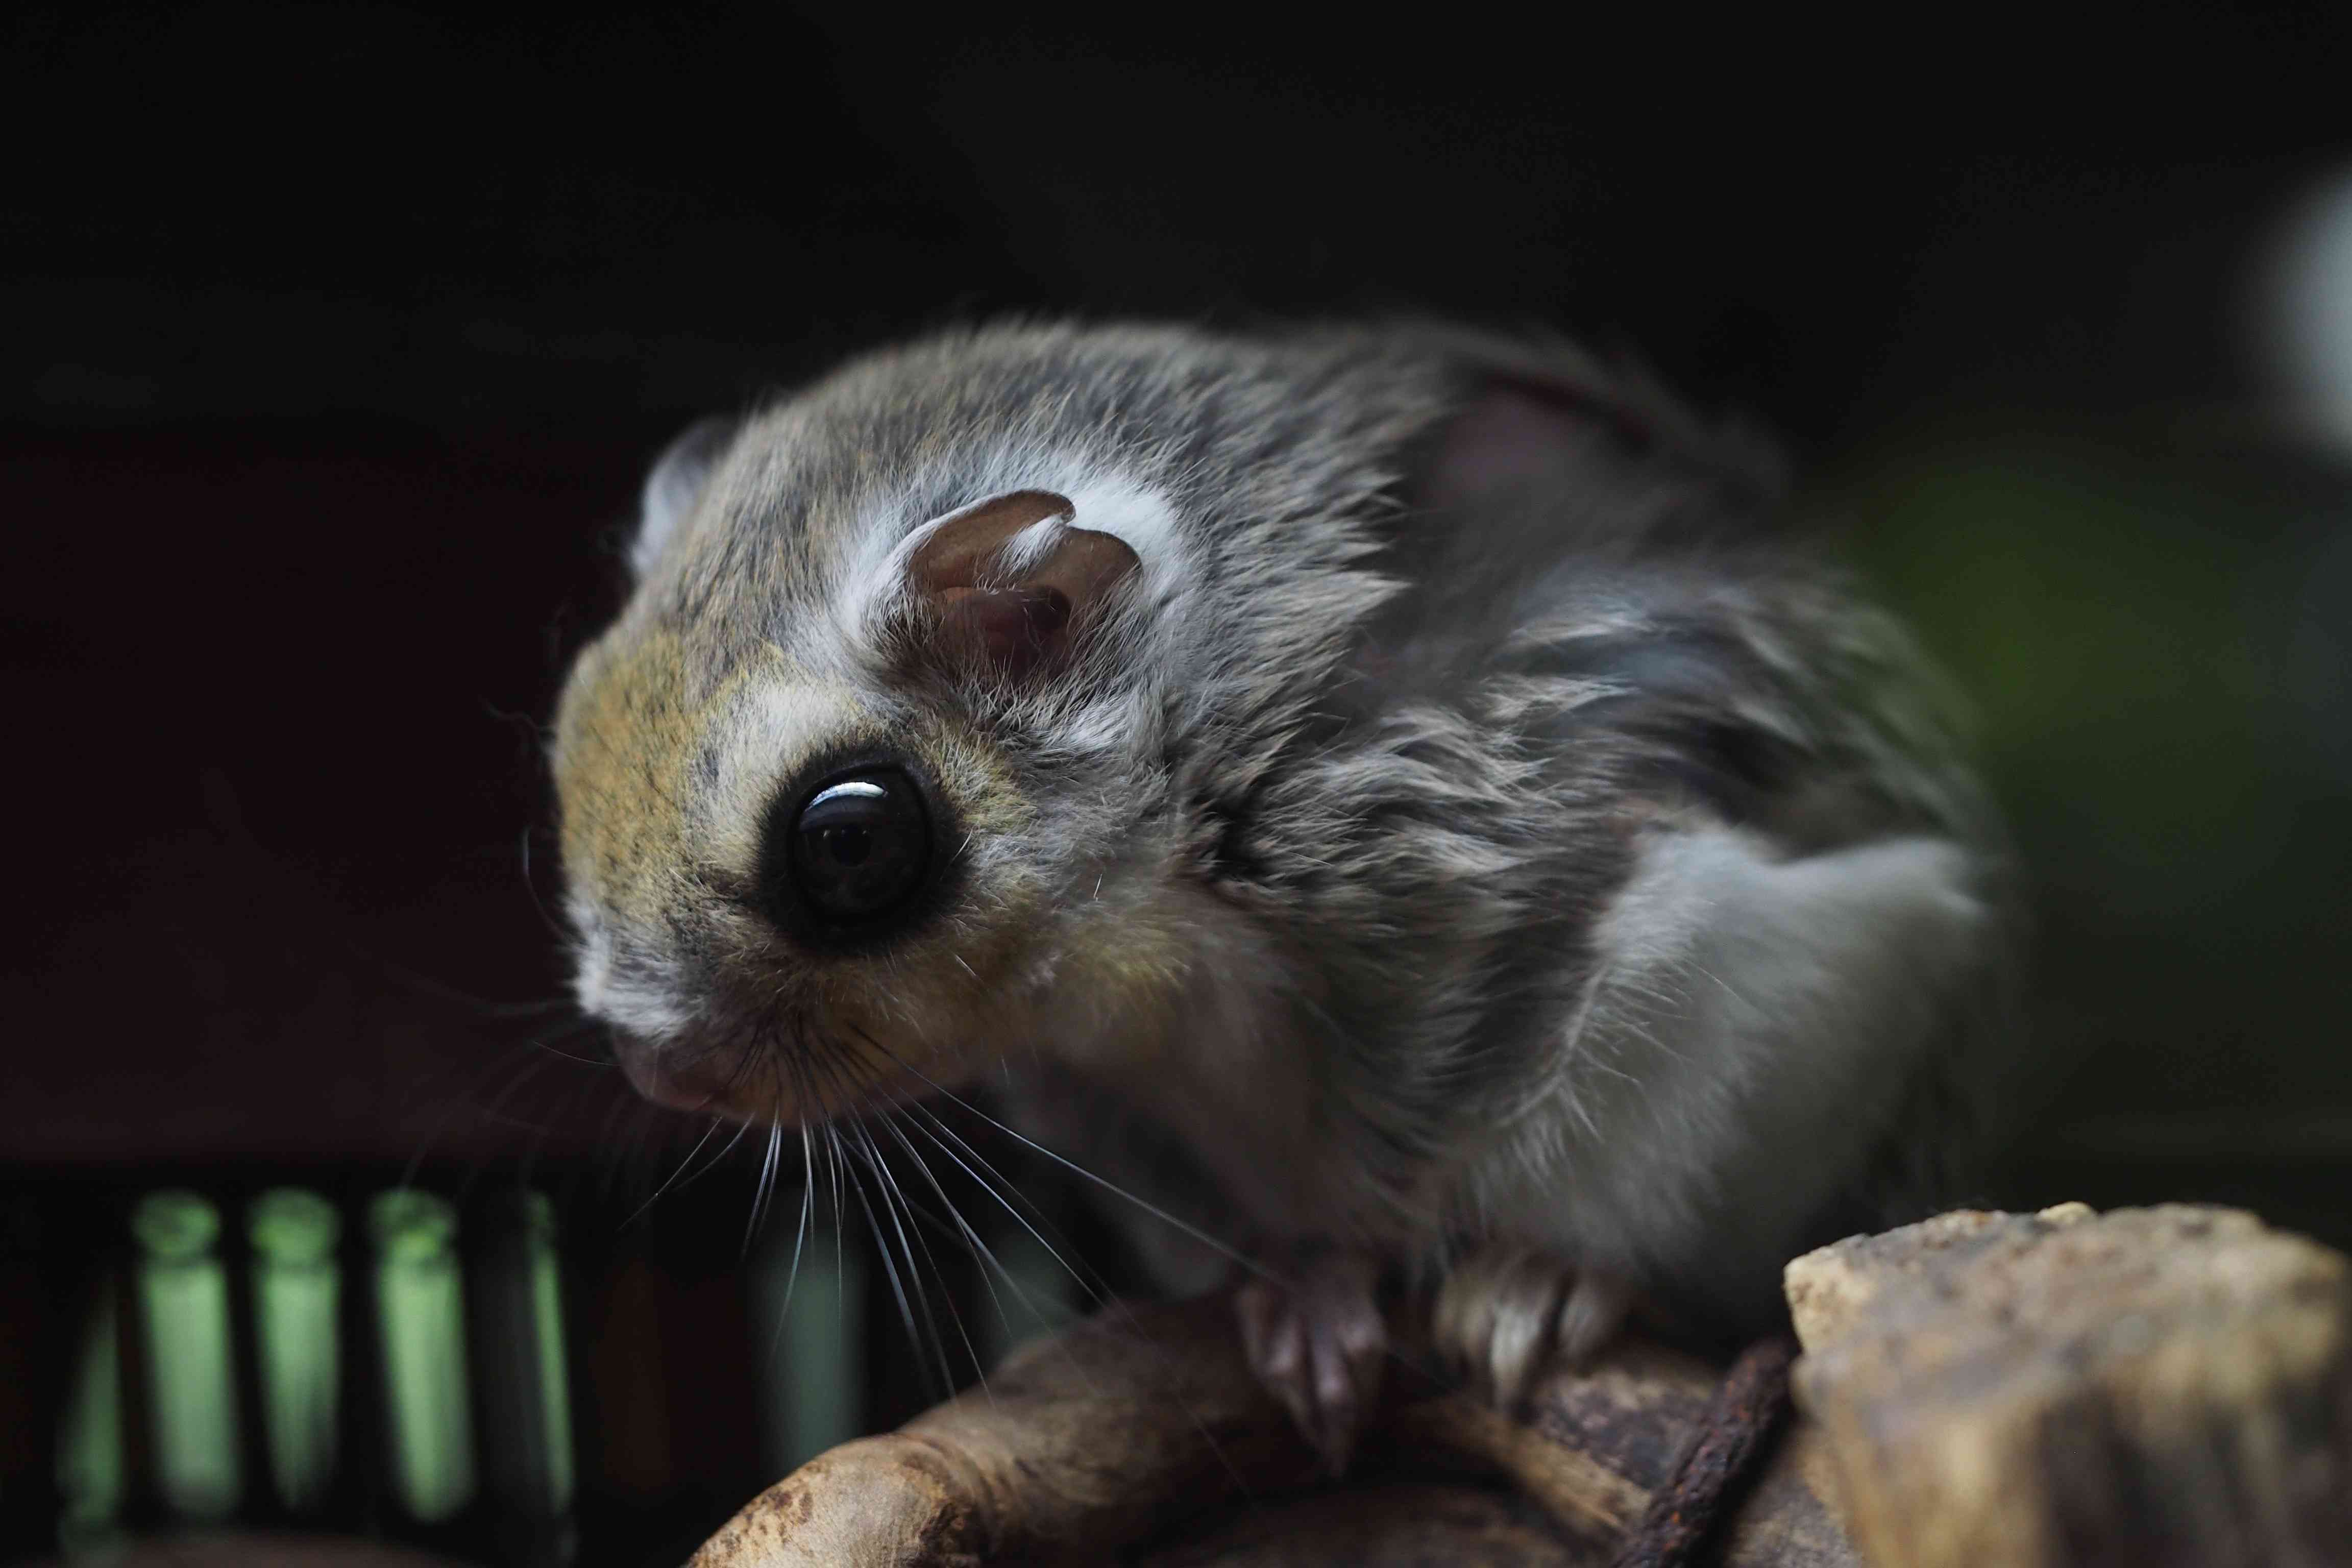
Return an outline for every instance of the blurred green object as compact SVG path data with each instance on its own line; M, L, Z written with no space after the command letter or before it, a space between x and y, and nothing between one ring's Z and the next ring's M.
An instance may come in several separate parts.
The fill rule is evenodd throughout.
M989 1244L997 1266L985 1275L985 1299L996 1310L984 1324L988 1338L987 1358L992 1369L1013 1349L1031 1339L1069 1326L1083 1315L1077 1300L1079 1283L1055 1247L1024 1225L1003 1226Z
M126 1487L116 1289L110 1282L100 1289L86 1327L69 1397L58 1436L55 1472L61 1503L58 1545L69 1557L79 1557L102 1552L118 1538Z
M1981 760L2011 828L2034 928L2029 941L2027 1058L2014 1068L2000 1114L2011 1146L1978 1200L2018 1208L2066 1196L2110 1205L2168 1197L2241 1204L2340 1246L2350 1233L2338 1178L2352 1152L2352 1059L2340 1047L2352 926L2341 917L2343 868L2352 863L2352 813L2344 809L2352 709L2344 656L2352 600L2352 473L2267 445L2256 436L2180 417L2084 428L1921 427L1820 482L1808 505L1970 700Z
M536 1330L537 1369L545 1430L549 1436L545 1458L551 1510L561 1512L571 1506L575 1483L566 1347L553 1205L543 1193L527 1194L532 1301Z
M576 1482L562 1282L554 1206L541 1192L495 1193L478 1214L469 1301L480 1384L484 1481L502 1514L544 1537L532 1562L562 1557L552 1547L566 1537L561 1522L572 1504Z
M2029 815L2065 811L2079 857L2095 858L2105 877L2136 876L2135 898L2192 915L2213 890L2282 851L2285 825L2260 807L2275 759L2280 655L2253 619L2249 580L2263 560L2262 523L2228 499L2112 470L2062 449L2015 447L1947 454L1943 462L1885 478L1864 560L1885 590L1975 699L1985 761L2009 797Z
M225 1521L236 1510L242 1489L226 1270L213 1251L221 1228L217 1209L191 1191L167 1190L147 1195L134 1210L131 1227L142 1253L138 1276L147 1358L152 1437L159 1486L167 1507L184 1520L206 1524Z
M832 1228L775 1226L753 1259L750 1284L755 1326L767 1340L760 1363L766 1457L769 1468L780 1476L832 1447L864 1434L866 1416L866 1279L864 1255Z
M476 1492L476 1476L465 1329L464 1288L456 1250L457 1216L450 1204L431 1194L403 1187L380 1194L371 1206L371 1229L376 1253L374 1288L389 1426L391 1478L394 1494L411 1518L427 1524L446 1521L466 1507Z
M316 1510L332 1484L337 1462L341 1350L339 1327L340 1276L334 1250L341 1233L340 1215L326 1199L303 1189L279 1188L264 1193L248 1209L261 1398L273 1484L280 1501L297 1515Z

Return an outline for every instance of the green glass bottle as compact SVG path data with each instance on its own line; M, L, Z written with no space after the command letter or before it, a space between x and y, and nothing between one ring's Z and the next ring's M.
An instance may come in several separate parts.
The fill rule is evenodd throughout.
M485 1482L496 1507L499 1542L503 1561L542 1568L571 1562L578 1546L571 1513L575 1485L575 1463L562 1279L554 1207L543 1193L506 1191L486 1200L478 1217L470 1282L483 1426Z
M404 1188L380 1193L370 1209L371 1233L375 1252L373 1292L387 1418L388 1477L394 1496L411 1520L432 1526L454 1520L474 1498L477 1485L466 1335L464 1286L457 1247L457 1216L449 1203L430 1194Z
M767 1226L747 1271L762 1422L763 1457L771 1472L780 1477L819 1453L864 1434L866 1421L866 1273L865 1254L831 1227L776 1226Z
M261 1194L247 1211L261 1405L272 1485L279 1503L297 1516L314 1514L323 1504L335 1478L339 1454L339 1411L341 1381L340 1272L335 1251L341 1232L340 1215L327 1200L305 1189L281 1188Z
M172 1190L150 1194L135 1208L131 1227L141 1251L137 1278L148 1372L150 1427L158 1488L167 1510L184 1521L210 1524L224 1521L236 1511L243 1489L227 1276L215 1250L221 1226L217 1207L194 1192Z
M110 1279L99 1289L84 1330L56 1450L56 1477L60 1503L58 1545L67 1558L79 1559L108 1554L118 1543L127 1489L116 1286Z

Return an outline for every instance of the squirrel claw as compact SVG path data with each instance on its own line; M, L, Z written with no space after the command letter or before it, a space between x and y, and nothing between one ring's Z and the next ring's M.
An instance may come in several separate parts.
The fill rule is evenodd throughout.
M1533 1248L1496 1247L1475 1254L1446 1278L1439 1289L1433 1319L1433 1339L1439 1356L1497 1409L1517 1405L1538 1372L1555 1359L1571 1366L1584 1362L1615 1337L1632 1308L1633 1292L1610 1274L1577 1268Z
M1322 1457L1326 1471L1335 1478L1346 1472L1363 1420L1377 1401L1388 1347L1387 1326L1377 1299L1377 1267L1362 1254L1328 1249L1302 1253L1292 1274L1282 1279L1254 1279L1242 1285L1235 1301L1245 1352L1259 1382L1286 1407L1301 1433Z

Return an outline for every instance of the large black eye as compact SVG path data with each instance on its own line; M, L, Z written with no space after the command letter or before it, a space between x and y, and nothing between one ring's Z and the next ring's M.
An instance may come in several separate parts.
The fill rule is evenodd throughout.
M919 790L904 773L886 766L835 778L816 789L800 805L788 829L790 874L800 893L821 918L845 926L878 921L902 905L921 883L932 852L929 821Z

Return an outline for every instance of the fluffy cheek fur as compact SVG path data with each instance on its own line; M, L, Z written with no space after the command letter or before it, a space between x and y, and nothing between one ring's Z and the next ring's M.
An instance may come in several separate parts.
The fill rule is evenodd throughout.
M698 699L679 677L696 662L674 637L655 632L599 645L581 659L560 714L554 757L576 957L575 987L583 1011L613 1026L621 1063L648 1097L682 1109L797 1125L954 1087L997 1062L1024 1060L1066 1037L1072 1020L1050 1003L1073 972L1087 973L1105 1020L1164 992L1169 964L1150 942L1105 941L1136 902L1118 874L1098 879L1095 904L1069 910L1057 829L1026 800L985 743L947 729L907 724L835 685L803 679L777 651L736 670ZM951 857L938 907L908 931L872 949L815 952L790 942L755 906L761 825L773 800L845 747L897 758L927 772L954 815L938 851Z
M1034 1041L1040 1027L1040 1000L1026 977L1054 968L1034 936L1046 925L1031 901L1014 897L993 904L989 920L957 917L886 952L817 959L791 950L756 914L706 897L672 906L672 917L697 933L691 959L668 947L669 920L653 928L618 926L605 914L581 917L577 986L583 1011L614 1026L619 1059L641 1092L678 1109L792 1125L818 1121L953 1088Z

